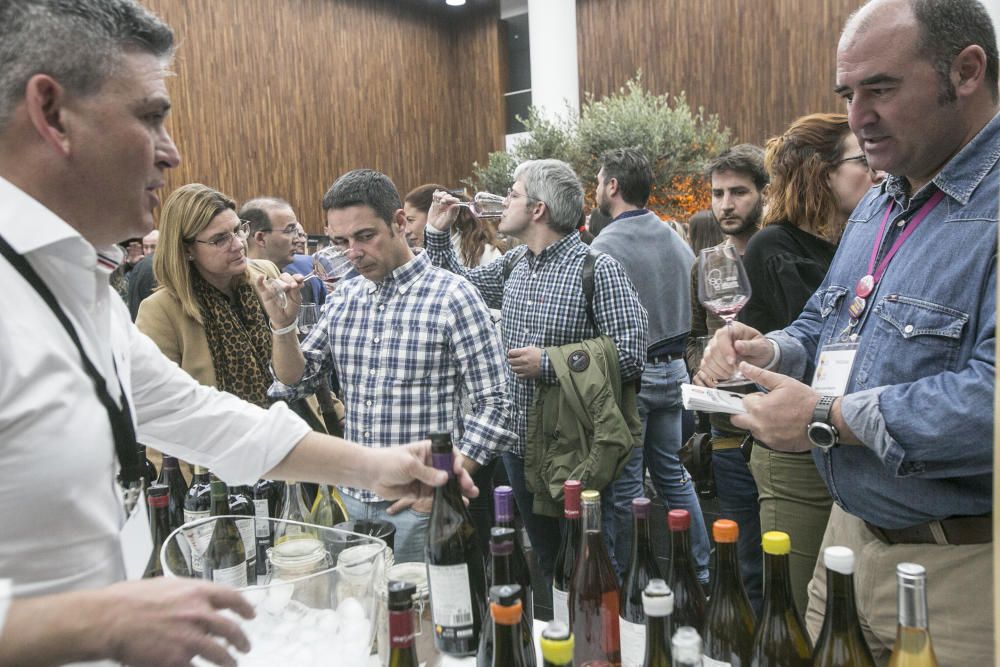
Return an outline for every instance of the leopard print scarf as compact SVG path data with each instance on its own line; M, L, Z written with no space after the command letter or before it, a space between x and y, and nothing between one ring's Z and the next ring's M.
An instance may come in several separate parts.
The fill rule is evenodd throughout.
M217 380L217 388L264 408L270 404L266 392L272 381L269 366L271 355L271 338L266 315L251 284L243 280L234 288L235 298L232 302L221 292L206 281L197 271L193 271L193 287L203 320L203 324Z

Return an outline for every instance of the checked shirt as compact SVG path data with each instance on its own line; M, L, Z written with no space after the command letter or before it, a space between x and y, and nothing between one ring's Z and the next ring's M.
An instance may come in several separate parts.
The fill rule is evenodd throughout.
M314 380L334 367L342 384L346 411L345 438L370 447L392 447L426 438L430 432L450 432L460 452L482 464L515 446L515 434L508 430L511 416L502 349L483 299L468 281L431 265L428 254L422 253L377 284L360 276L343 282L328 298L319 322L301 344L306 364L302 379L293 387L275 380L268 393L274 399L293 399L308 395ZM347 494L366 502L382 500L369 490L346 488ZM462 411L463 395L470 406L467 415Z
M505 283L503 277L504 257L474 269L465 268L455 255L447 233L435 230L428 226L425 230L426 253L434 263L466 278L478 288L489 307L500 308L504 348L508 350L529 346L552 347L578 342L605 334L614 340L619 353L622 382L639 379L645 363L648 322L646 311L639 301L637 292L620 264L608 254L601 254L595 263L594 315L599 332L595 330L587 316L581 276L584 260L589 250L575 231L547 247L536 256L529 251L514 266ZM514 414L513 424L519 440L512 452L522 457L528 417L534 394L535 381L517 378L506 363ZM543 351L541 381L552 384L558 382L547 356Z

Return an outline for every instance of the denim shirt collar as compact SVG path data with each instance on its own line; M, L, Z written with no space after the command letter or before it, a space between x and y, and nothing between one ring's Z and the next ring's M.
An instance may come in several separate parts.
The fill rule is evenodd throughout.
M944 166L931 182L939 189L962 205L967 205L973 193L1000 158L1000 114L997 114L951 159ZM932 191L926 185L919 193L909 194L905 178L889 175L883 184L882 191L890 196L904 209L916 201L926 199Z

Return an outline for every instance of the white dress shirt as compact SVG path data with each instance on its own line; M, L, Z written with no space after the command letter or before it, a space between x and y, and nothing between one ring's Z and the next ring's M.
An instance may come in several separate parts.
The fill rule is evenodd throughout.
M7 261L0 255L0 513L0 629L11 598L106 586L125 577L118 534L125 518L115 479L118 466L109 419L81 362L77 349L46 303ZM229 484L250 484L276 465L310 429L282 403L265 410L198 383L161 354L157 346L132 325L127 308L109 284L110 269L100 262L97 250L64 221L9 182L0 177L0 235L28 261L51 290L73 324L87 354L105 378L110 396L120 397L119 381L130 399L139 442L210 469ZM101 257L121 251L101 249Z

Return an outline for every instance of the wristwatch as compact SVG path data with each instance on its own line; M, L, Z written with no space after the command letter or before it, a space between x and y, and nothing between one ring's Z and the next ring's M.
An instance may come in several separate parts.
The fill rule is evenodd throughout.
M839 434L837 430L830 422L830 415L836 396L824 395L819 400L814 409L811 422L807 425L806 434L810 442L816 447L823 450L829 450L839 444Z

